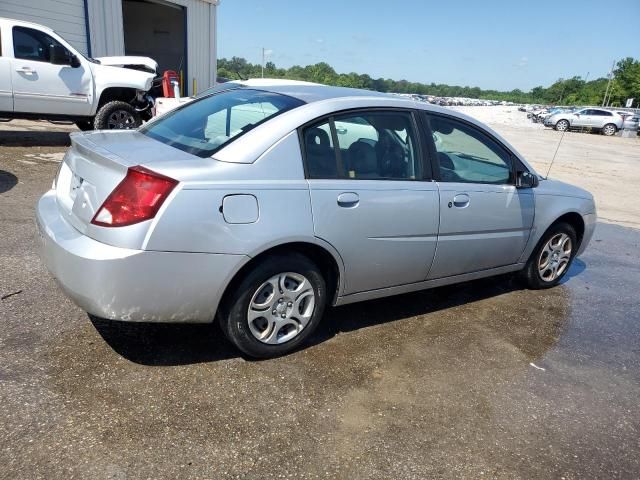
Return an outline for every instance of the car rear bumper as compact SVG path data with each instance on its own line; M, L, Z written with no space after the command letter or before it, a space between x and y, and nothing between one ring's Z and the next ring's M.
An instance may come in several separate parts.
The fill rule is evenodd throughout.
M218 304L226 285L248 258L242 255L147 251L119 248L96 241L82 234L69 224L58 208L54 191L50 191L39 200L36 210L36 219L40 240L40 255L48 269L65 292L74 302L86 311L99 317L117 320L149 322L186 322L195 323L210 322L214 319Z

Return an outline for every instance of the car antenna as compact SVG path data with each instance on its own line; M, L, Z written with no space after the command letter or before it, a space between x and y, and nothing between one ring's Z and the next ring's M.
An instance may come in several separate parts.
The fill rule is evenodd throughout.
M563 131L561 137L559 141L553 157L548 169L545 179L548 179L549 175L550 172L555 160L559 149L563 139L566 132L566 131L567 130Z

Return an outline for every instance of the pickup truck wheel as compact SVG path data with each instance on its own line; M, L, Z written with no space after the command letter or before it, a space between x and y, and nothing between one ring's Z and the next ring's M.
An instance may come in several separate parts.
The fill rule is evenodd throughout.
M617 130L616 126L613 124L607 124L603 127L602 132L605 136L611 136L615 134Z
M131 105L123 101L111 101L102 106L99 110L94 121L94 126L96 130L115 129L134 129L139 127L142 122L140 115Z
M75 123L76 127L82 131L88 131L93 130L94 126L94 122L88 121L82 120L84 121L76 121Z

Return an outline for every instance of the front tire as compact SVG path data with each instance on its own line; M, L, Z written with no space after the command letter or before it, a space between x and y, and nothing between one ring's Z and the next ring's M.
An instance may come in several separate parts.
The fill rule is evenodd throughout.
M276 255L267 258L250 271L239 283L230 285L231 290L221 306L218 317L222 330L230 341L241 351L248 356L261 359L277 357L291 352L304 342L314 331L322 317L326 301L326 283L317 266L305 256L298 254Z
M574 228L568 223L561 222L551 226L540 240L522 272L523 279L528 287L532 289L540 289L551 288L560 282L569 269L578 249L577 236Z
M556 123L555 128L557 131L564 132L569 130L570 125L568 121L566 120L561 120Z
M617 131L616 125L612 124L607 124L602 128L602 133L606 136L610 136L614 135Z
M96 115L94 122L94 126L96 130L116 129L133 129L137 128L143 123L140 115L133 106L123 101L111 101L102 106Z

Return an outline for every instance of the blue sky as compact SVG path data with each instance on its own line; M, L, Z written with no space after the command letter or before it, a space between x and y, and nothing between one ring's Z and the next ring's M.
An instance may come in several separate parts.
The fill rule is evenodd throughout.
M438 0L260 0L222 0L218 12L218 56L222 57L241 56L254 63L260 63L262 46L273 51L269 59L283 68L326 61L340 73L355 71L377 77L473 86L503 90L518 88L526 90L538 85L547 86L559 78L577 75L591 79L606 75L613 60L628 56L640 57L640 0Z

